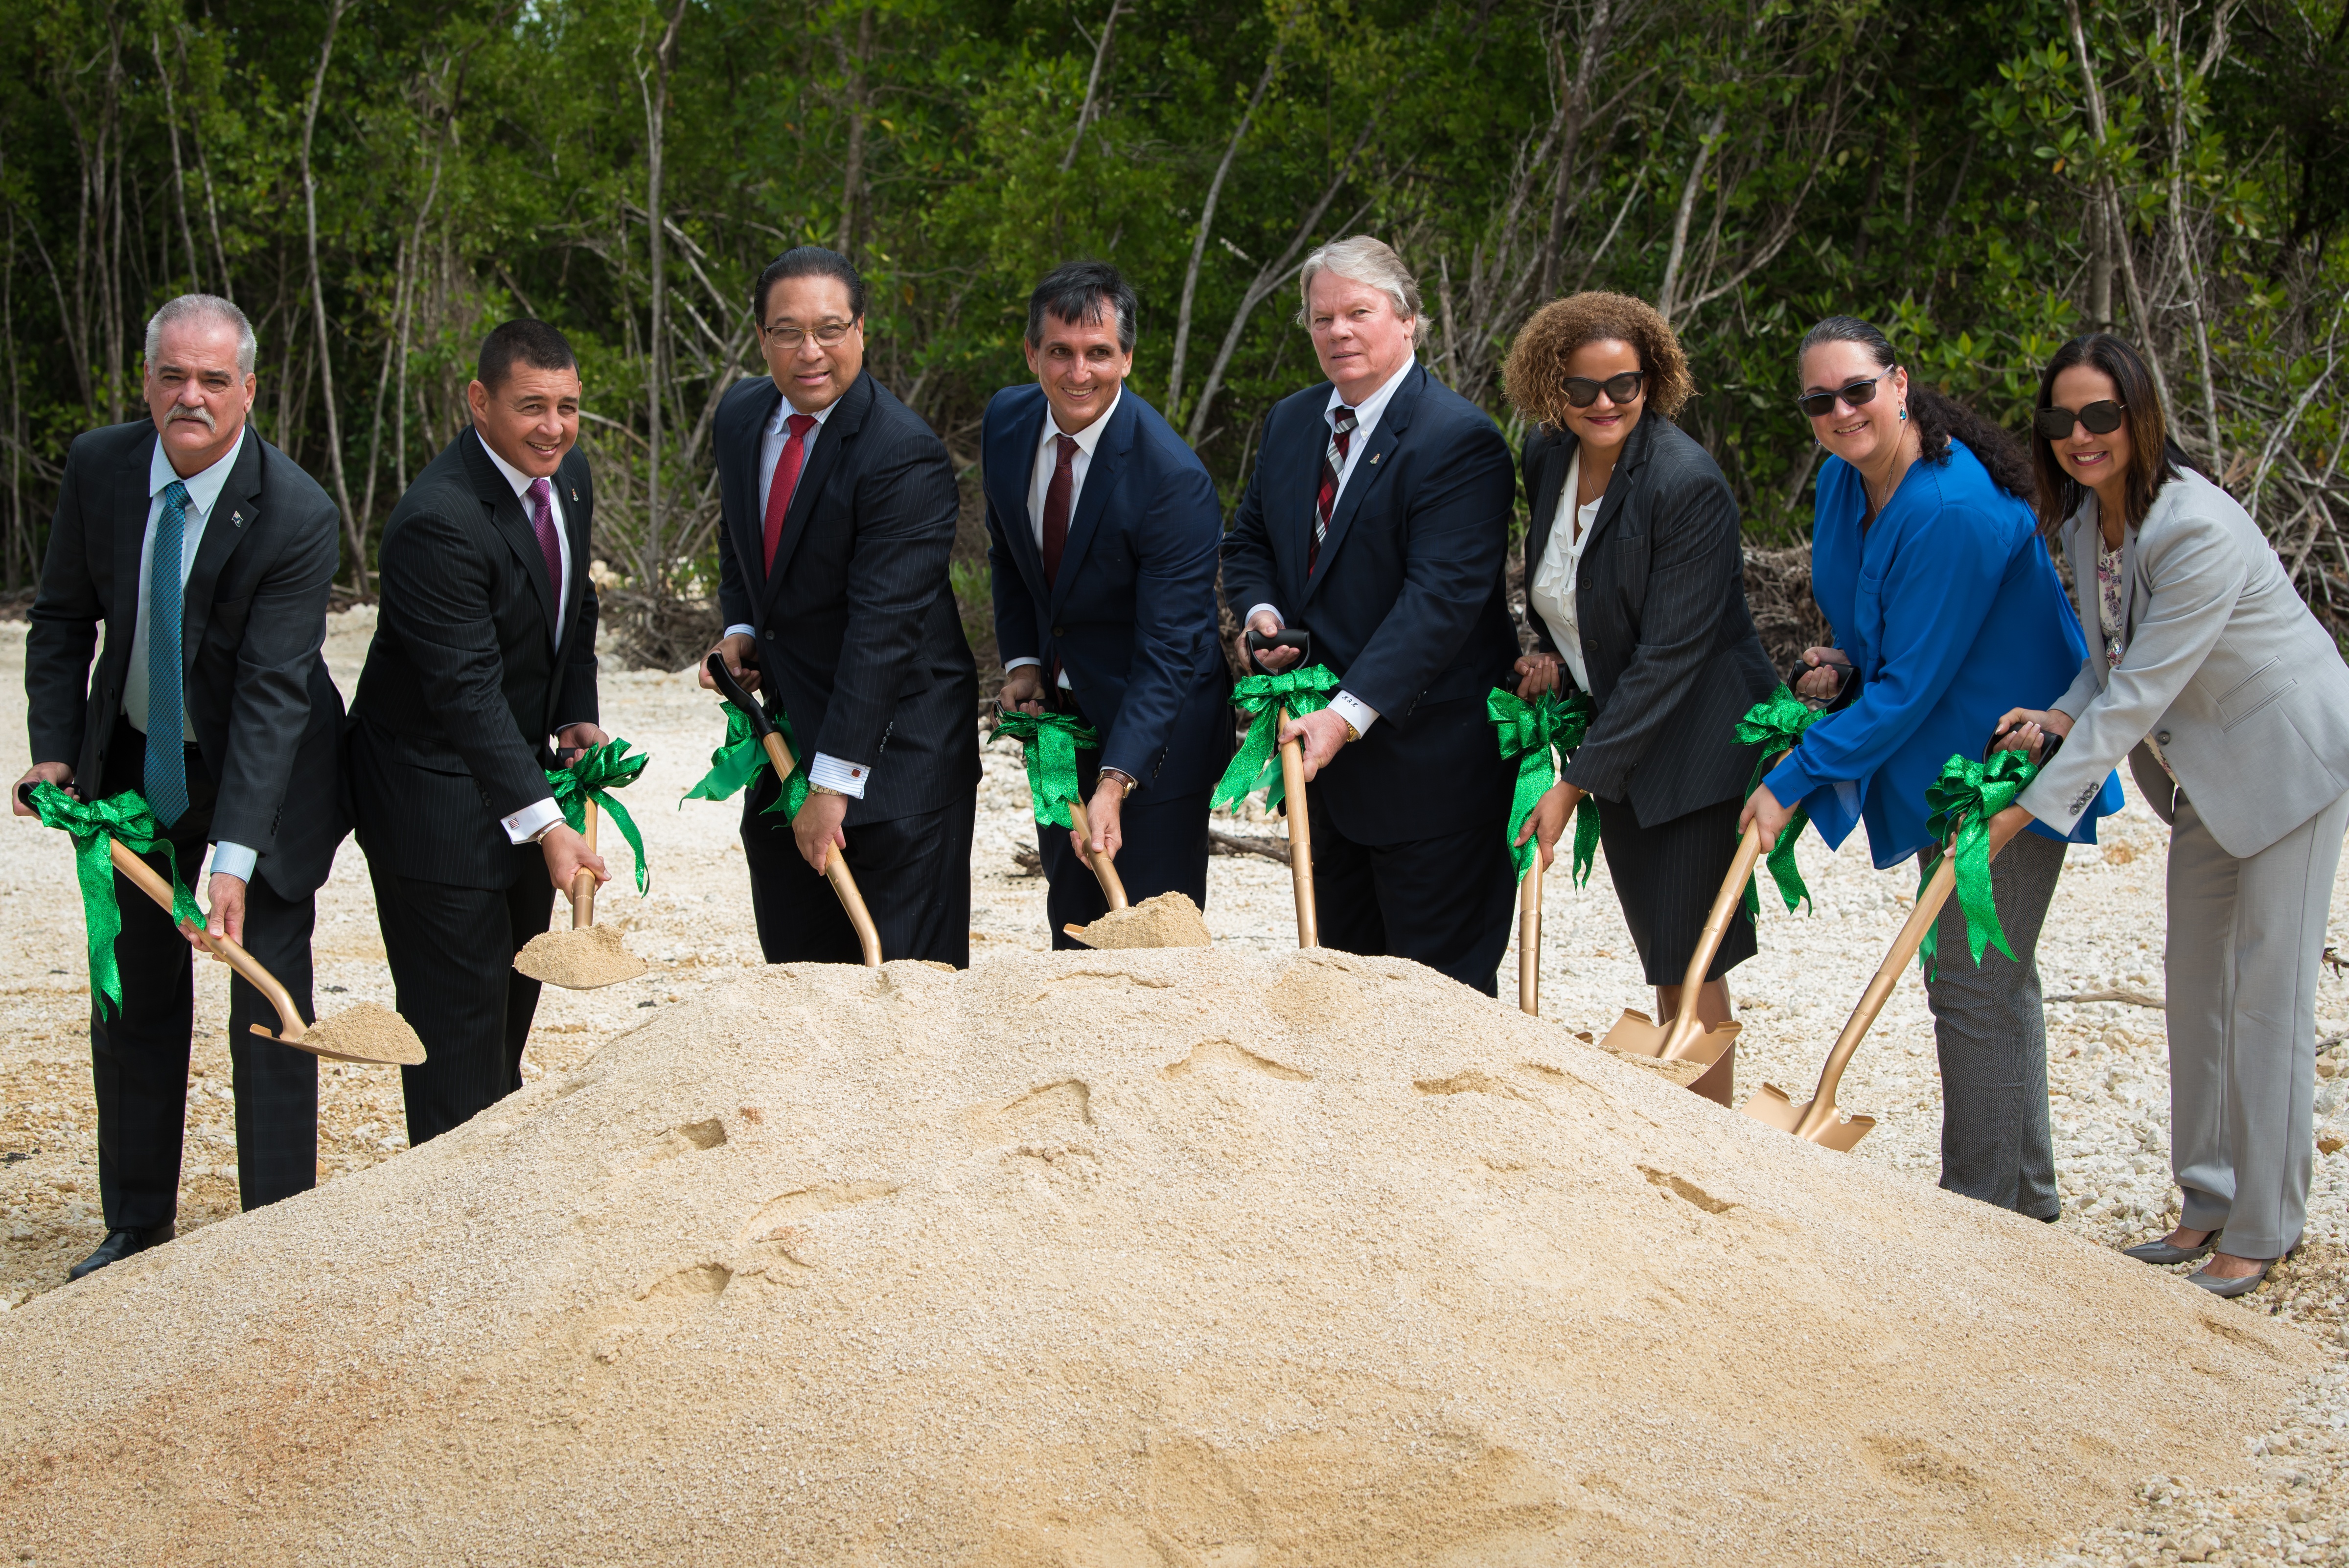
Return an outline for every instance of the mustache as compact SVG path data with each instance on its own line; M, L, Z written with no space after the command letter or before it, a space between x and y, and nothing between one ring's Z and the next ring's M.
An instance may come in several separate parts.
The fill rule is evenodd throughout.
M174 404L166 419L166 423L176 422L183 420L198 421L203 424L207 431L216 433L217 419L209 408L200 405L191 408L184 405Z

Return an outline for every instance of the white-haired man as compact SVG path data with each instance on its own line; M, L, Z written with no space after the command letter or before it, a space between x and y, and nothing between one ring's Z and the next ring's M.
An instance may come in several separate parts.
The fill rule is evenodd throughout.
M1331 949L1412 958L1490 994L1509 930L1514 869L1504 842L1511 787L1485 712L1486 692L1509 677L1519 646L1505 597L1506 553L1516 480L1506 443L1490 419L1415 363L1420 290L1393 250L1358 235L1317 249L1302 268L1300 317L1329 380L1286 398L1268 415L1259 459L1223 548L1224 591L1249 632L1306 631L1312 659L1341 678L1330 706L1285 727L1303 739L1319 938ZM1286 646L1255 654L1261 668L1287 670L1307 655Z
M313 901L346 827L336 767L343 706L321 656L328 589L339 561L338 513L315 480L246 426L256 391L254 331L241 309L218 296L187 294L166 303L148 323L143 376L149 419L84 432L68 452L26 644L31 769L19 784L46 780L92 800L139 790L162 827L178 873L192 885L210 843L209 929L244 944L311 1016ZM122 1005L110 1017L93 1005L91 1036L105 1239L71 1273L77 1278L173 1235L192 1022L191 937L118 875ZM243 1207L251 1209L311 1188L316 1181L316 1058L249 1032L275 1015L242 978L232 981L229 1027Z

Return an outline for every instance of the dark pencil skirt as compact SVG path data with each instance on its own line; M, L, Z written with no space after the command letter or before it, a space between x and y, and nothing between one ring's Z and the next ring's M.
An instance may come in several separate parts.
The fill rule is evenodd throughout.
M1743 799L1734 797L1651 826L1640 826L1630 805L1595 798L1600 810L1602 848L1629 929L1640 954L1649 984L1681 985L1706 919L1736 852ZM1757 951L1754 920L1741 907L1731 921L1705 977L1715 981Z

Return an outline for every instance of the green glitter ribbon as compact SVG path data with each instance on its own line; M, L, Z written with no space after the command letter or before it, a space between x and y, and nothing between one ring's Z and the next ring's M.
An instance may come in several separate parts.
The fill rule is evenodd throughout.
M752 780L770 762L746 715L730 702L726 705L727 737L711 757L710 770L680 799L680 809L687 799L723 800L730 797ZM776 799L761 815L781 811L788 818L795 817L809 794L808 760L800 748L787 715L776 714L771 721L796 763Z
M1749 796L1760 786L1772 763L1785 753L1794 750L1807 729L1822 716L1782 684L1737 722L1734 733L1739 743L1762 747L1748 788ZM1811 898L1795 859L1795 846L1808 818L1797 804L1787 824L1777 835L1765 863L1790 913ZM1743 895L1748 918L1759 919L1757 880L1750 877Z
M1010 709L1000 713L997 735L1009 735L1020 742L1030 791L1034 818L1040 825L1074 829L1068 805L1081 796L1075 756L1079 750L1098 750L1101 744L1098 732L1071 715L1050 711L1035 714Z
M1267 809L1278 809L1286 794L1278 763L1278 711L1285 706L1293 719L1326 709L1340 680L1327 666L1317 665L1276 674L1249 676L1237 682L1231 699L1233 706L1252 718L1241 746L1213 791L1210 807L1232 805L1259 789L1267 790Z
M121 1006L122 993L114 942L121 929L121 919L109 843L118 840L134 854L145 856L160 846L170 862L173 923L204 925L204 916L178 876L175 853L140 793L129 790L97 803L86 804L45 780L31 788L28 801L43 824L69 834L75 847L77 875L84 904L91 987L99 999L100 1016L109 1016Z
M1540 693L1530 704L1505 688L1496 688L1487 694L1487 719L1494 725L1502 758L1517 768L1506 837L1520 883L1531 868L1539 849L1537 841L1517 842L1526 818L1560 775L1550 748L1568 761L1584 739L1596 711L1592 698L1578 691L1562 696L1555 691ZM1586 794L1578 805L1572 858L1573 880L1578 887L1587 884L1600 841L1598 805Z
M629 742L616 739L587 749L568 768L548 771L545 776L567 826L584 833L585 803L591 799L613 820L631 847L636 861L636 880L641 897L648 888L648 872L642 838L628 812L606 792L635 783L648 761L647 753L629 754Z
M2020 749L1993 752L1988 763L1954 754L1927 790L1928 826L1937 844L1949 845L1956 858L1956 892L1964 918L1971 957L1978 966L1987 947L1993 946L2012 961L2015 956L2004 934L1996 911L1989 849L1990 820L2011 805L2040 770ZM1920 951L1920 963L1929 980L1936 971L1938 921L1927 929ZM1937 850L1920 865L1920 898L1939 866L1942 851Z

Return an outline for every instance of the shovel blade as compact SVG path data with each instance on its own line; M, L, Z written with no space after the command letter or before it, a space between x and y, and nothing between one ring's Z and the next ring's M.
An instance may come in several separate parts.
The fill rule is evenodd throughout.
M516 955L512 967L525 977L565 989L592 990L634 979L647 972L650 965L624 948L590 935L601 928L588 927L543 932L533 937Z
M1728 1037L1704 1074L1688 1085L1691 1091L1726 1108L1733 1105L1735 1060L1734 1034L1736 1026L1733 1024L1726 1033ZM1700 1048L1685 1054L1682 1060L1702 1060L1702 1051L1706 1042L1700 1042Z
M1643 1012L1627 1009L1601 1043L1603 1048L1629 1054L1653 1057L1661 1056L1669 1037L1669 1027L1659 1024Z
M1783 1090L1766 1083L1743 1107L1744 1115L1791 1135L1795 1131L1807 1106L1807 1102L1797 1106Z
M1812 1135L1811 1141L1826 1147L1847 1152L1853 1148L1876 1125L1875 1117L1854 1116L1847 1120L1839 1121L1831 1117Z

